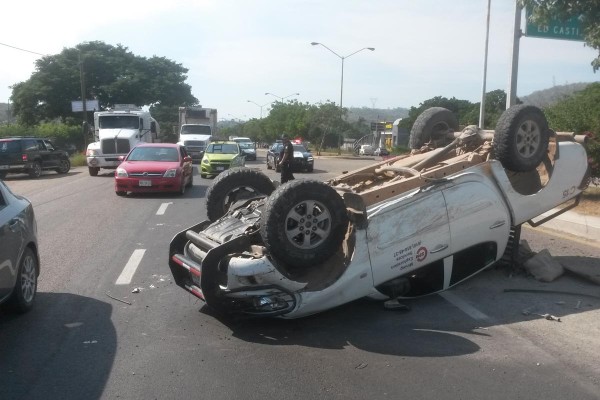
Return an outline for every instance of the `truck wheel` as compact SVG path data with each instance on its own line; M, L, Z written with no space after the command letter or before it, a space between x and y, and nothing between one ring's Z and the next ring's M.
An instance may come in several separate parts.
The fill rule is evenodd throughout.
M42 173L42 168L40 163L38 162L34 162L32 165L32 166L28 173L31 178L36 178L36 179L40 177Z
M545 115L539 108L529 105L516 105L503 112L497 123L493 143L494 157L499 160L506 169L517 172L526 172L534 169L541 163L547 152L550 133Z
M100 168L98 167L88 167L89 175L92 176L97 176L99 172Z
M218 175L212 185L208 190L206 196L206 201L207 215L210 221L215 221L223 216L235 201L259 195L269 196L275 189L274 183L265 175L259 171L243 167L236 167L228 170Z
M277 259L293 267L307 267L328 259L339 249L347 229L348 219L344 202L337 192L328 185L322 182L313 180L296 180L279 187L271 194L264 208L265 212L260 229L261 236L269 252Z
M412 149L418 149L428 142L445 139L446 133L458 130L458 121L455 115L448 109L440 107L433 107L427 109L418 116L412 127L409 139L409 147Z
M71 167L71 164L69 159L67 158L65 158L60 160L59 166L55 171L60 174L64 174L68 173Z

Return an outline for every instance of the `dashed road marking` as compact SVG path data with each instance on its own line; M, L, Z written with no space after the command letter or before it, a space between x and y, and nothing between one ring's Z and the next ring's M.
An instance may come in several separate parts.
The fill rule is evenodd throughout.
M141 261L146 249L136 249L131 256L117 280L115 285L123 285L130 284L133 276L135 273Z
M469 304L458 296L451 292L446 291L438 294L452 304L457 307L462 311L472 318L476 320L488 320L489 317Z
M156 215L164 215L165 212L167 208L170 204L174 204L171 202L167 202L169 203L162 203L158 210L157 209Z

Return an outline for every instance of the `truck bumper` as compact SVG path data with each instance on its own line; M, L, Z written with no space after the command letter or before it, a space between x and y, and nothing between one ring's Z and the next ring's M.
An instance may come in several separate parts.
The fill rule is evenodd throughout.
M118 158L121 155L111 155L107 156L90 156L86 157L87 161L87 165L90 167L101 168L112 169L116 169L121 162Z

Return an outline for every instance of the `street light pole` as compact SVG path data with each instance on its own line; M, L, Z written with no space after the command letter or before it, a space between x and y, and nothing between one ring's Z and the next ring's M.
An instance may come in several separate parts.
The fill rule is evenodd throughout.
M253 101L249 100L246 101L254 104L260 107L260 117L262 120L263 111L262 111L264 106L271 104L273 102L264 103L266 104L261 105Z
M283 104L283 100L292 96L299 95L299 93L293 93L287 96L283 97L277 95L269 92L266 92L265 95L271 95L278 98Z
M311 42L311 45L315 46L319 45L324 47L336 56L341 59L341 76L340 99L340 119L343 120L343 93L344 71L344 63L345 59L350 57L355 54L364 50L368 50L373 51L376 49L372 47L365 47L355 51L347 56L342 56L337 53L324 44L317 42ZM342 145L338 142L339 146ZM340 137L341 139L341 132Z

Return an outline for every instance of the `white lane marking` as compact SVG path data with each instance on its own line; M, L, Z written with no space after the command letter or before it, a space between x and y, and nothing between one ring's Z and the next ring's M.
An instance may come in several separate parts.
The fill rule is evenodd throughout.
M489 317L469 304L465 301L453 293L447 291L438 294L452 304L457 307L465 313L472 318L476 320L485 320L489 319Z
M169 203L162 203L157 212L156 211L156 215L164 215L165 212L167 208L170 204L174 204L171 202L167 202Z
M118 285L123 285L130 284L133 276L137 269L141 261L146 249L136 249L131 256L117 280L116 283Z

